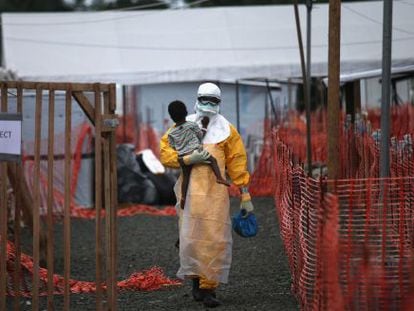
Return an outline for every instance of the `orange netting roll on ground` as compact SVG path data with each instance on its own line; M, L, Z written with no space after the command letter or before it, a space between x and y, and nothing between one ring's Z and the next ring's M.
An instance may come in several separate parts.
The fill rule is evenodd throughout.
M7 294L11 296L19 295L21 296L30 297L32 293L31 289L33 277L33 259L29 256L25 254L21 254L20 261L21 273L20 284L14 284L13 281L16 258L16 252L14 246L11 242L7 241ZM119 290L148 291L157 290L168 287L182 285L181 281L168 278L160 267L154 267L140 272L135 272L125 280L118 281L117 285ZM96 291L97 286L95 282L81 281L69 279L70 293L92 293ZM39 277L39 292L41 296L47 295L47 269L40 268ZM64 278L56 273L53 277L53 282L54 294L64 294ZM106 288L105 282L102 285L102 288ZM15 289L15 288L18 288L18 294Z

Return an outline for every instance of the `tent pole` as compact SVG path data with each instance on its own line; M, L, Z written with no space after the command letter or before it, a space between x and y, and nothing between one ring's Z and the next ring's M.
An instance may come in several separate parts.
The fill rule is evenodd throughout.
M123 107L122 111L123 115L123 140L122 138L123 143L126 143L126 113L127 115L126 106L127 108L126 102L127 100L126 87L124 84L122 87L122 103Z
M328 62L329 66L328 73L328 123L328 159L327 163L329 179L335 179L339 178L339 161L340 157L339 138L339 129L340 123L339 112L339 105L340 99L339 95L340 83L340 33L341 11L341 0L329 0L329 41Z
M382 86L381 109L381 125L380 158L380 178L386 178L390 176L390 158L389 154L390 150L390 106L391 96L390 92L391 86L391 70L392 30L392 0L383 0L383 40L382 63ZM381 206L379 211L379 215L381 223L381 229L382 258L385 258L387 251L387 233L386 212L385 207L387 200L387 196L385 186L387 180L381 180L380 184Z
M381 128L380 163L380 177L389 177L390 173L389 152L390 130L390 102L391 72L391 61L392 39L392 0L384 0L383 5L383 40L382 63L382 89L381 112Z
M311 142L311 16L312 6L313 0L306 0L307 16L307 32L306 55L306 64L307 68L306 73L306 91L307 95L306 112L306 138L307 142L306 147L306 151L308 171L308 176L311 176L312 168Z
M306 137L306 146L307 168L307 173L310 177L312 170L311 148L310 115L310 99L308 96L308 78L307 73L305 67L305 62L301 32L298 8L298 0L293 1L294 6L294 10L295 16L296 26L300 56L303 83L304 95L304 99L306 110L306 126L307 130ZM308 51L308 55L310 60L310 51ZM308 43L310 46L310 38L309 39ZM310 50L309 45L307 50ZM310 63L308 65L310 68ZM310 22L310 18L308 21ZM310 33L310 29L308 32Z
M272 125L276 124L277 118L277 114L273 99L271 91L271 87L270 86L269 81L266 77L265 82L266 80L266 86L269 99L273 114L274 118L273 118L271 123Z

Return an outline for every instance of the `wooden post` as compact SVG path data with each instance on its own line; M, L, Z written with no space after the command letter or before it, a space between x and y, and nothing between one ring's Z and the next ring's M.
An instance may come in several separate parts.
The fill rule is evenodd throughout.
M34 201L33 208L33 278L32 301L33 310L39 310L39 270L40 248L40 155L41 133L42 98L42 90L41 85L38 84L36 88L36 100L35 123L35 131L34 170L34 176L33 197Z
M20 309L20 303L21 265L21 261L20 259L21 255L20 234L21 210L23 191L21 185L26 185L23 177L22 170L22 163L20 163L15 166L15 170L14 172L16 177L14 181L12 182L14 190L15 200L15 208L14 231L14 240L16 256L14 276L13 280L14 292L15 290L14 309L16 311ZM17 87L17 112L22 114L22 104L23 94L21 85L19 84ZM29 206L33 206L33 200L31 200L31 205Z
M70 278L71 260L71 224L70 217L71 183L71 162L72 158L71 143L71 134L72 92L71 85L67 86L65 100L65 149L64 172L64 185L65 189L64 202L64 310L69 311L70 309L70 286L69 282Z
M112 311L117 309L117 298L116 291L117 287L116 276L116 254L117 250L116 245L116 211L117 207L116 184L116 148L115 134L114 130L110 130L105 136L103 140L103 144L104 156L103 160L105 169L104 174L104 202L106 215L105 226L106 258L107 282L108 310ZM104 116L114 114L115 110L115 85L110 85L109 92L104 94ZM150 116L148 112L148 126L150 123Z
M101 285L102 281L102 239L101 228L102 220L101 216L102 206L102 136L102 121L101 94L99 90L99 83L94 86L95 90L95 164L95 208L96 212L95 225L96 246L95 250L96 270L96 282L97 286L96 291L96 310L102 310L102 289Z
M3 161L0 161L0 310L6 310L6 297L7 275L6 265L7 263L7 181L7 162ZM2 84L1 89L1 112L7 112L7 89L5 84Z
M53 310L53 303L54 285L53 281L54 265L54 257L53 250L54 240L53 229L54 231L53 222L53 216L54 190L53 176L54 170L54 117L55 97L54 90L49 90L49 103L48 108L49 112L48 121L48 175L47 179L48 181L47 204L47 273L48 280L47 293L48 294L47 303L48 310Z
M109 149L110 159L109 168L110 174L111 208L110 210L111 214L111 219L110 217L111 225L110 240L111 248L110 246L111 252L110 256L111 258L111 272L110 279L111 277L112 305L110 306L110 310L113 311L117 310L117 206L118 202L117 193L117 168L116 145L116 140L115 129L109 133ZM115 114L116 93L115 84L111 84L109 87L109 114Z
M329 45L328 62L329 66L328 73L328 159L327 163L329 179L336 179L340 177L339 175L340 167L339 169L340 154L339 125L340 127L339 108L340 66L340 39L341 1L339 0L329 0Z
M7 173L6 162L1 161L0 164L0 240L0 279L0 310L6 310L6 296L7 276L7 272L6 268L7 262Z
M106 256L106 282L107 290L106 288L107 298L107 309L110 310L113 303L112 281L111 276L111 254L112 250L111 239L111 229L112 225L111 220L111 203L110 180L110 169L109 140L107 134L103 139L103 160L104 170L103 177L104 183L103 187L104 195L105 221L105 234ZM107 114L109 112L108 93L104 98L104 114Z

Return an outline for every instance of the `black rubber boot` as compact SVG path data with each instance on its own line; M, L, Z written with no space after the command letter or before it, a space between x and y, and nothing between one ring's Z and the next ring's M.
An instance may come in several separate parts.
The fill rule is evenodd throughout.
M214 308L219 306L222 304L220 300L217 299L214 290L203 290L204 292L203 304L208 308Z
M192 294L195 301L203 301L205 292L199 288L199 278L194 278L193 280L192 278L193 285L192 290Z

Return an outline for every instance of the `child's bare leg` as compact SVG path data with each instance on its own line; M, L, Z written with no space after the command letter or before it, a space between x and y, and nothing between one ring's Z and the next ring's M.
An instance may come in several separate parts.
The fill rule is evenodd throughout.
M190 176L191 171L192 167L191 165L184 165L180 168L182 168L182 177L181 192L181 196L180 205L181 209L184 209L189 182Z
M210 165L216 177L216 182L220 184L223 184L227 186L230 186L230 184L226 179L222 177L217 161L213 156L208 157L208 161L210 162L209 166Z

